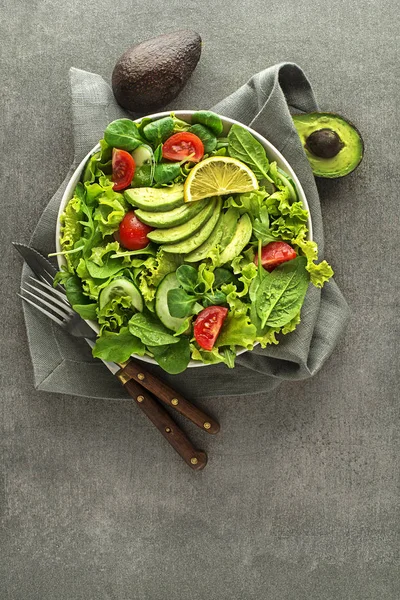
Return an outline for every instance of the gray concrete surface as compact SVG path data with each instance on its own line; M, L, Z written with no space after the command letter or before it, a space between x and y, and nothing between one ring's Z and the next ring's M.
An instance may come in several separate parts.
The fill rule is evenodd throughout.
M338 600L397 600L400 596L399 565L399 414L398 123L399 18L396 1L268 2L182 2L146 3L107 0L14 2L3 0L1 27L1 225L2 334L0 341L1 388L0 600ZM346 335L319 375L306 382L286 384L269 397L209 399L202 404L219 418L223 431L217 438L207 438L184 423L193 440L210 452L209 466L200 474L192 474L130 403L87 400L35 392L20 305L16 298L21 266L10 245L10 239L28 240L47 201L60 184L72 159L68 79L70 65L97 72L109 79L115 61L128 45L151 35L188 26L201 32L204 42L201 64L174 106L191 108L211 106L247 80L253 73L282 60L296 61L310 77L321 108L342 113L356 123L365 137L366 157L358 172L342 180L320 183L326 240L326 256L335 268L336 278L353 311Z

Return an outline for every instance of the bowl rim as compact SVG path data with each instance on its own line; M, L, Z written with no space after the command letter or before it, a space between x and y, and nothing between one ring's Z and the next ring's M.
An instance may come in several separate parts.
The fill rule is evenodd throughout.
M309 215L307 223L308 231L308 239L313 240L312 222L309 205L305 193L297 176L290 164L276 147L259 133L250 127L234 119L216 113L222 119L224 126L236 124L248 130L263 146L268 156L268 152L271 152L274 156L273 160L276 160L280 165L290 176L295 183L299 198L302 202ZM57 215L56 232L55 244L57 253L61 251L60 241L60 233L61 225L60 218L67 204L73 196L75 188L80 179L83 170L90 157L100 149L100 145L98 142L78 164L72 175L65 189L61 199ZM183 119L194 114L198 110L187 110L182 109L174 111L169 110L142 116L137 119L132 119L133 122L137 123L141 122L143 118L151 118L153 121L172 114ZM148 356L142 356L132 355L135 359L152 364L158 364L155 360ZM187 368L203 367L210 366L199 361L190 360ZM87 324L97 333L100 331L98 325L95 321L87 320ZM65 258L61 255L56 256L59 269L66 263ZM249 350L244 348L237 352L237 356Z

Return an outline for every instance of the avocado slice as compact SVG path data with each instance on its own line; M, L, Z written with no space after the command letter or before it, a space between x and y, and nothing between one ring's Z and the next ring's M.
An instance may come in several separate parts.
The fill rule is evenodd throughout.
M221 214L213 230L208 238L203 244L196 249L185 256L185 261L190 262L197 262L203 260L208 257L211 250L216 247L219 243L221 239L223 232L222 225L222 221L225 214Z
M219 261L221 265L231 261L242 252L242 251L249 242L252 234L252 225L251 220L248 214L244 213L240 219L239 219L235 233L232 239L220 255Z
M339 115L332 113L315 113L293 115L293 121L315 176L327 178L336 178L344 176L352 172L360 163L363 157L364 149L362 137L354 125Z
M166 188L161 188L143 187L127 189L124 193L124 197L132 206L140 208L140 209L155 212L165 212L184 205L184 201L183 184L175 184L174 186Z
M148 114L164 106L173 100L184 87L199 61L201 52L201 37L196 31L182 29L178 31L152 38L131 47L120 57L115 66L112 75L112 87L115 98L120 105L129 111Z
M222 234L220 242L220 247L222 251L228 244L229 244L233 237L236 231L238 222L240 215L239 209L234 207L230 207L223 216L223 219L221 224L222 230Z
M163 245L161 249L165 252L183 254L188 254L203 244L211 234L219 218L222 207L222 200L220 198L212 200L212 205L211 216L204 226L199 229L194 235L178 243Z
M179 242L186 239L191 236L210 218L214 209L215 201L209 201L203 209L194 217L187 222L172 228L164 229L156 229L147 234L147 236L150 240L159 244L169 244Z
M146 211L139 209L135 211L135 213L139 220L148 225L159 229L173 227L185 223L198 214L205 206L210 201L207 199L190 204L186 204L165 212L156 212Z

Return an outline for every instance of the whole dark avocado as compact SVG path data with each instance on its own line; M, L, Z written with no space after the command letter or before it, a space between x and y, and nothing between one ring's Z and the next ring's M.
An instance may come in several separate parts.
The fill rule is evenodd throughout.
M124 108L132 112L147 113L160 109L173 100L184 87L199 61L201 52L201 36L193 30L181 30L153 38L133 46L122 55L116 64L112 76L112 88L117 102Z
M312 113L295 115L292 118L315 176L327 178L339 178L352 172L360 163L363 157L364 147L361 135L354 125L339 115L332 113L321 113L316 112Z

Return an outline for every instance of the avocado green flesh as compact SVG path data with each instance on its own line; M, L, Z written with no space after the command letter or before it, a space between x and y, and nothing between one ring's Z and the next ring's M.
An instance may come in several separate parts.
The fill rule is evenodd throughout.
M193 235L210 217L214 209L214 201L209 201L203 209L194 217L187 222L172 228L164 229L157 229L147 234L147 237L152 241L161 244L168 244L182 241Z
M168 307L168 290L179 288L180 285L175 273L171 273L166 275L157 288L155 300L155 311L160 320L165 326L173 331L178 331L185 320L184 318L175 318L170 315Z
M155 212L165 212L184 205L183 185L179 184L175 184L174 186L167 188L162 188L142 187L129 189L124 192L124 197L131 205L140 209Z
M167 228L176 226L185 223L195 216L204 208L208 201L207 199L189 204L185 204L169 211L163 212L159 212L145 211L141 209L136 210L135 213L139 220L148 225L157 228Z
M221 225L223 218L224 214L221 214L213 230L207 240L200 246L192 252L185 256L185 260L188 262L195 262L203 260L208 257L211 250L220 242L223 232Z
M252 234L252 226L250 218L248 214L244 213L238 222L236 231L231 241L221 253L219 261L221 265L231 261L242 252L242 251L249 242Z
M165 252L183 254L188 254L203 244L211 234L220 216L222 205L222 201L219 197L217 200L213 200L211 206L210 218L206 221L205 225L198 230L194 235L176 244L167 244L162 246L162 250Z
M310 113L301 115L294 115L293 120L310 164L314 175L327 178L335 178L345 176L354 170L362 160L363 156L363 141L357 129L342 117L338 115L327 113ZM314 155L309 151L306 145L308 137L316 131L323 129L330 129L336 132L343 144L343 146L336 156L329 158L321 158Z

